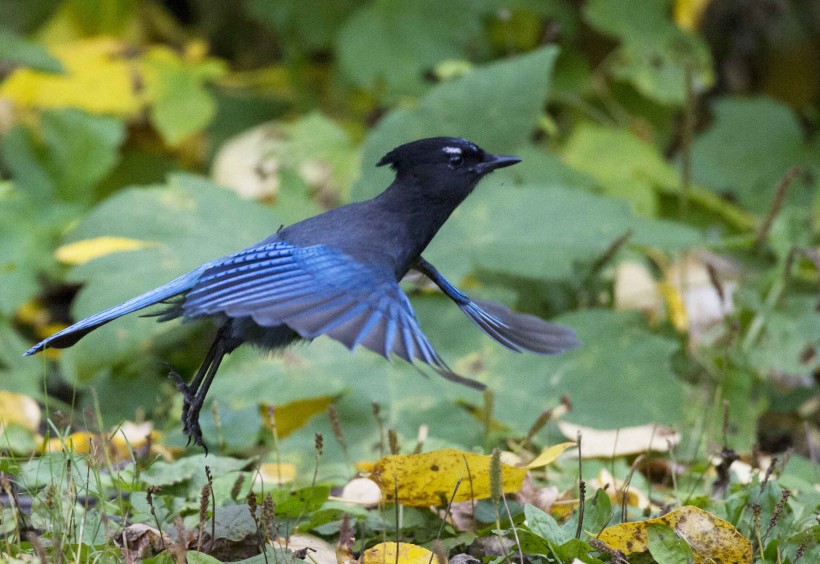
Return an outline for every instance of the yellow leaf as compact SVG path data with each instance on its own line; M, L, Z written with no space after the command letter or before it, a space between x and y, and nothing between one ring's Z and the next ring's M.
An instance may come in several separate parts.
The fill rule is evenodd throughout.
M132 450L138 450L146 446L150 440L152 444L155 444L159 438L159 433L153 429L153 423L149 421L138 423L129 421L125 421L117 427L113 435L110 439L110 443L114 455L117 460L126 460L130 458Z
M531 469L543 467L555 461L562 453L568 449L576 446L576 443L572 442L565 442L551 446L543 450L540 455L533 460L526 468Z
M104 236L95 238L83 240L61 246L55 252L56 259L60 262L71 265L80 265L100 257L119 252L137 250L160 246L157 242L110 236Z
M682 333L687 331L689 326L686 308L682 295L673 285L665 281L661 281L658 286L661 294L665 299L667 307L667 311L669 318L677 330Z
M398 502L405 505L421 507L446 504L455 490L459 479L463 480L454 498L456 502L470 500L471 496L477 499L490 498L490 456L482 455L451 449L445 449L427 453L406 455L391 455L367 465L372 473L369 477L379 485L386 501L393 501L398 488ZM527 472L527 468L517 468L502 464L502 486L505 493L518 492Z
M694 506L685 506L659 518L638 522L621 524L610 527L601 532L599 539L611 547L629 554L647 550L647 529L650 524L664 524L674 529L677 534L687 542L694 552L696 562L730 562L740 564L752 563L751 543L728 522Z
M97 438L95 434L85 431L71 433L67 438L52 438L45 444L41 447L41 451L45 453L61 452L64 449L79 454L87 454L91 452L92 442Z
M273 412L275 419L277 437L281 439L286 437L306 424L315 415L326 412L327 408L334 399L330 396L322 396L294 401L274 408ZM263 421L266 428L272 430L273 426L270 418L271 410L269 404L263 404L260 408L262 413Z
M692 32L697 31L705 11L709 3L709 0L676 0L674 5L673 12L674 20L680 29Z
M4 429L6 425L15 423L31 431L36 431L39 427L41 412L38 404L31 398L22 394L5 391L0 391L0 432Z
M296 476L296 469L295 465L287 463L275 464L277 463L262 463L259 467L254 476L254 484L263 484L267 485L274 484L282 484L294 481Z
M603 489L614 503L644 509L650 508L651 503L647 495L633 485L627 488L622 480L617 479L606 469L602 467L597 476L589 481L588 486L592 489Z
M54 74L34 71L26 68L16 68L0 87L0 97L7 97L19 106L31 108L59 108L72 107L82 109L90 113L113 115L126 117L135 115L145 106L137 87L136 68L129 57L127 44L114 38L97 37L66 43L50 48L50 53L60 60L65 70L65 74Z
M390 564L394 563L405 564L429 564L434 555L431 551L419 546L407 543L386 542L374 546L363 553L361 559L361 564Z

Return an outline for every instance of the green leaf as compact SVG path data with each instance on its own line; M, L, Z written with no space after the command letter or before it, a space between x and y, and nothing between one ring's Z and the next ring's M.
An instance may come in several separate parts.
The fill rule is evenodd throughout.
M585 5L584 18L588 23L602 32L620 39L621 44L606 63L614 77L629 82L642 94L662 104L682 106L686 99L685 73L689 70L695 73L694 81L699 89L708 88L714 80L708 47L699 37L682 31L669 18L671 0L647 2L640 0L593 0Z
M189 481L196 477L205 475L205 467L208 466L214 475L221 475L239 470L248 465L248 461L213 455L198 454L169 462L157 460L148 468L140 473L140 481L149 486L162 487Z
M282 131L286 139L281 150L282 165L296 170L304 181L320 191L326 191L342 200L346 200L347 193L354 180L358 177L360 166L358 150L353 144L349 134L332 120L317 112L313 112L291 123L282 125Z
M607 525L613 518L611 500L604 489L600 488L596 490L594 496L589 497L585 500L583 518L583 538L587 539L596 537ZM579 511L575 511L570 519L565 522L562 527L564 531L567 535L575 535L577 528L579 519L581 515Z
M0 378L3 390L20 393L39 399L45 399L45 375L47 371L44 360L40 358L25 358L21 355L31 344L24 341L6 320L0 318L0 368Z
M626 202L556 185L506 186L493 186L495 178L490 176L453 215L434 240L425 256L447 276L459 280L480 270L514 275L541 280L570 279L576 262L587 262L602 254L611 243L629 229L633 230L632 243L662 249L681 249L698 244L702 239L694 228L666 221L639 218L631 212Z
M247 503L219 507L213 517L205 525L204 530L210 531L215 520L215 539L223 539L235 542L240 541L250 535L257 535L258 531L257 524L251 514Z
M584 124L575 129L563 150L562 157L567 164L597 180L604 193L628 200L632 203L636 211L644 215L656 215L659 211L659 196L678 198L681 184L679 174L672 165L668 164L657 148L628 131L607 128L589 124ZM755 227L757 222L755 218L720 198L711 191L696 185L690 187L690 206L710 217L719 219L734 229L747 230Z
M806 362L802 356L809 350L820 351L820 325L816 309L817 295L795 295L784 298L778 308L766 316L763 333L749 353L748 362L761 376L781 378L788 375L796 379L810 379L812 371L816 368L816 362Z
M610 428L653 423L676 425L682 421L687 398L686 386L676 378L671 366L671 356L680 346L674 340L650 333L640 315L602 310L592 310L563 315L550 321L576 329L581 347L553 358L510 352L491 342L465 319L459 319L460 311L451 312L440 303L436 309L436 323L422 323L430 341L457 372L479 378L494 392L495 418L520 432L526 432L536 414L520 406L531 405L532 398L553 398L566 394L575 408L566 418L574 423L601 428ZM452 347L454 341L465 351L478 351L458 354ZM468 366L478 367L477 373L465 371ZM452 389L453 394L463 393Z
M690 564L695 562L694 555L692 550L684 539L678 537L675 531L670 527L666 525L656 523L648 524L647 531L647 544L649 552L657 562L661 562L665 564Z
M38 292L41 275L57 276L59 269L51 253L65 228L78 214L76 206L55 202L47 206L36 196L27 194L11 183L0 183L0 289L0 318L6 316L11 317L19 306Z
M228 190L222 189L201 178L185 175L174 175L166 186L124 189L97 207L70 233L69 242L109 235L154 242L158 247L108 255L71 269L69 278L85 284L73 304L75 317L80 318L97 312L165 283L207 261L234 252L271 234L282 222L274 212L255 203L241 200ZM152 342L167 331L180 331L176 323L158 323L131 315L97 330L63 354L64 368L89 377L101 368L145 357L135 352L147 350Z
M117 163L119 147L124 138L125 131L123 123L116 119L102 116L94 116L75 109L43 111L40 122L39 135L21 125L16 126L2 141L3 160L20 188L44 199L55 197L68 201L88 203L94 199L93 189Z
M150 53L144 58L144 65L157 76L151 84L154 91L150 93L153 103L150 113L151 122L161 135L165 142L172 146L177 146L188 137L204 129L212 120L216 112L216 103L212 95L207 91L206 82L221 75L225 71L221 63L211 60L194 65L185 64L176 57L168 56L162 51Z
M0 447L4 452L24 456L29 456L37 447L38 443L32 431L16 423L4 424L0 429ZM8 390L4 383L3 389Z
M363 172L361 180L354 186L352 197L357 200L372 197L383 191L392 180L391 171L373 167L381 156L398 145L419 138L440 135L464 137L495 153L511 152L527 142L530 134L535 128L548 94L551 73L558 49L549 46L525 55L494 63L476 69L459 79L435 87L413 108L396 109L382 119L365 141L362 153Z
M482 37L481 16L483 4L470 0L451 0L445 3L434 0L381 0L362 7L346 21L337 38L337 49L340 70L356 85L368 89L384 88L391 95L418 95L425 90L424 73L445 59L463 59L468 46L476 44Z
M276 510L277 517L286 518L296 518L320 509L330 494L330 486L324 485L318 485L289 491L282 489L275 489L271 491Z
M692 149L692 172L694 181L709 187L718 192L731 194L750 210L763 213L771 204L777 184L787 170L801 159L802 140L803 136L799 122L793 111L782 103L763 97L743 99L729 98L717 101L714 105L714 125L695 140Z
M280 47L291 56L306 55L313 51L329 50L340 28L357 7L363 4L363 0L335 0L331 2L324 0L249 0L247 10L250 16L272 27L281 39Z
M134 18L139 7L137 0L73 0L64 4L67 14L73 23L89 35L119 35L124 33L128 25L133 24Z
M25 66L37 71L53 73L62 73L64 69L59 60L49 54L43 46L30 42L7 30L0 29L0 60L5 64L20 65Z
M193 551L189 550L185 554L187 564L220 564L222 561L214 557L202 552Z
M571 538L560 525L556 522L554 518L540 509L527 503L524 508L524 512L528 527L533 532L549 542L557 544L563 544Z

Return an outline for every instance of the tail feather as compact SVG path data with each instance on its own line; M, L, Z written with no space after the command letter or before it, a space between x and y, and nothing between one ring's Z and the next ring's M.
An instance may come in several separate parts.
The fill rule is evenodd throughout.
M191 289L202 274L211 264L206 264L164 285L98 313L88 317L52 335L34 346L26 352L24 356L32 355L46 348L65 348L70 347L91 331L117 318L176 296Z

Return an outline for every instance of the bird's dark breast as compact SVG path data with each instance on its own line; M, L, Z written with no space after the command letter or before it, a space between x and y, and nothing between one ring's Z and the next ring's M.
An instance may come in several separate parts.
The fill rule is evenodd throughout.
M227 330L226 348L232 350L244 343L249 343L265 351L274 351L285 347L303 338L287 325L283 324L268 327L257 324L251 317L241 317L233 318L226 316L220 316L221 320L217 322Z

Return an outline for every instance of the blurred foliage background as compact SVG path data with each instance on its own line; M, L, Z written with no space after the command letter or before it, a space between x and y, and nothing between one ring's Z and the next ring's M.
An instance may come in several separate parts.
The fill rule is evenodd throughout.
M250 453L266 444L262 404L274 404L291 418L279 448L293 462L310 463L314 432L332 433L324 409L335 402L354 457L370 457L380 434L370 415L372 401L403 442L414 445L420 424L429 426L429 447L493 445L502 436L523 436L541 412L569 399L568 421L603 429L657 422L688 431L679 457L693 459L727 445L743 453L792 449L817 461L818 429L820 213L820 4L809 0L449 0L168 0L1 0L0 13L0 389L35 398L58 425L95 429L127 420L151 420L169 446L181 445L180 398L166 377L170 365L189 375L203 357L212 326L157 322L132 315L96 331L71 349L23 359L29 345L69 323L158 285L205 261L241 248L288 224L333 206L373 196L390 182L390 172L373 167L380 156L399 143L430 135L464 136L493 152L522 156L524 163L490 176L452 218L426 254L443 273L475 296L494 299L576 328L584 347L557 358L515 355L487 340L449 301L415 278L406 282L427 336L454 369L490 385L489 397L359 351L352 355L326 338L271 359L241 348L224 363L208 398L218 403L219 426L208 403L202 425L222 453ZM4 440L24 452L35 438L33 429ZM553 442L558 432L549 425L537 440ZM338 447L328 444L326 457L342 460ZM99 404L102 422L83 409Z

